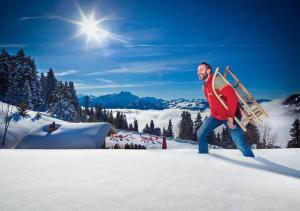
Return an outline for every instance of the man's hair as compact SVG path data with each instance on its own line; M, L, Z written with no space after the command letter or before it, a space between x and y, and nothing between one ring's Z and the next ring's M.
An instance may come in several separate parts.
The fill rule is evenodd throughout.
M211 65L205 62L203 62L199 65L205 65L206 69L210 69L212 73L212 69Z

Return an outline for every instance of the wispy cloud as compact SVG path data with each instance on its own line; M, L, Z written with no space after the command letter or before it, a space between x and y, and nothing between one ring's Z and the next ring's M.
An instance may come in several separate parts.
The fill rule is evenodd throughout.
M123 64L118 67L110 69L102 70L94 72L90 72L86 75L93 76L102 75L106 74L123 73L139 73L144 74L158 72L162 72L183 71L190 71L195 68L194 65L195 61L198 61L199 57L197 57L197 59L193 57L188 57L190 58L175 59L171 60L158 60L142 62L134 62Z
M7 43L0 43L0 48L23 48L27 46L25 44L21 44Z
M97 78L96 80L95 78L95 80L107 83L112 83L113 81L112 80L104 79Z
M103 89L112 88L121 88L140 87L151 87L156 86L154 87L161 86L166 86L171 87L175 86L177 87L184 86L188 86L195 85L200 82L194 81L170 81L164 80L166 81L145 81L138 83L127 83L129 84L120 83L100 84L95 84L79 81L74 83L76 89L81 90Z
M139 87L146 86L143 84L106 84L102 85L92 84L79 83L75 83L74 85L76 88L76 89L80 90L84 90L99 89L116 88L126 88L135 87Z
M77 70L65 70L67 71L57 72L54 74L57 76L63 76L72 75L78 72Z

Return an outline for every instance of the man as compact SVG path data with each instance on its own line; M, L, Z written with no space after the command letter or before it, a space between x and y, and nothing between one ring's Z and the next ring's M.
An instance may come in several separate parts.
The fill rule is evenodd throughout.
M211 66L206 62L199 64L197 72L199 79L203 81L203 91L208 102L211 110L211 114L203 124L197 132L197 137L199 149L199 153L208 153L208 148L207 137L214 129L223 124L225 124L231 136L233 141L239 150L247 157L255 157L251 149L247 144L244 137L243 132L239 125L234 123L234 116L240 117L241 113L238 107L238 98L233 88L229 85L227 85L221 89L216 91L220 93L228 108L228 110L225 109L219 100L218 100L213 91L212 81L213 75Z

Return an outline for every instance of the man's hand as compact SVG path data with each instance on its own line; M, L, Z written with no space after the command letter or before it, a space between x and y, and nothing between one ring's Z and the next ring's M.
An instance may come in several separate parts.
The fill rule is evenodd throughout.
M232 117L229 117L227 122L227 126L228 125L230 129L235 129L236 127L233 122L234 122Z

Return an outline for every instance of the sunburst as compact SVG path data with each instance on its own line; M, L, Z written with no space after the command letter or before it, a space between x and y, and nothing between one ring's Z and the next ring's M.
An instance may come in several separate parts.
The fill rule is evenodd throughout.
M82 10L78 4L77 3L77 7L80 13L81 19L82 20L76 20L59 17L56 18L58 18L73 24L78 25L79 29L75 36L86 36L86 40L87 44L96 42L97 44L104 45L105 41L111 40L125 44L128 44L128 38L122 36L111 32L106 29L105 30L104 23L105 21L109 21L114 20L119 18L112 18L107 16L99 18L96 18L95 12L94 8L90 14L91 15L86 15Z

